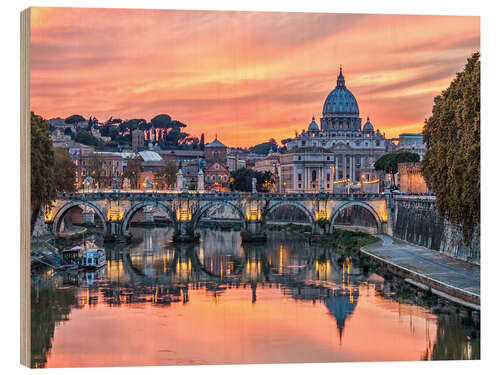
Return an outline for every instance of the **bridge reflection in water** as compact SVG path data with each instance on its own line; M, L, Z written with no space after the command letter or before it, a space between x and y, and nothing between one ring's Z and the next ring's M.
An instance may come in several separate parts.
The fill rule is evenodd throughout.
M425 309L392 301L383 295L389 288L378 275L363 275L348 259L340 261L339 256L329 247L309 245L305 240L287 238L283 233L273 233L265 245L242 244L239 232L205 230L200 245L184 245L168 243L173 231L168 228L141 229L133 227L135 242L122 249L107 249L108 262L106 267L96 273L41 275L33 281L33 308L38 317L48 317L48 321L36 322L42 329L34 338L34 366L59 367L64 366L165 364L357 361L364 360L442 359L443 354L453 352L456 359L479 357L479 343L470 342L470 337L460 325L450 328ZM96 350L106 342L117 351L100 355ZM135 347L134 342L143 343L141 348ZM53 307L54 301L63 306ZM67 320L62 326L56 323Z

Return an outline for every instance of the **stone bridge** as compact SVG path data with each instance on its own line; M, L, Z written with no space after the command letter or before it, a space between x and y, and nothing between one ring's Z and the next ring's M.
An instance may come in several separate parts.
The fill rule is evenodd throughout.
M388 213L391 200L389 194L306 194L242 193L238 192L226 193L218 193L184 192L180 193L164 192L94 192L90 193L67 193L59 194L53 206L45 211L45 221L50 224L54 234L59 232L64 217L73 207L80 207L83 211L83 222L92 223L97 215L103 224L103 234L106 240L117 240L124 238L131 220L137 212L141 211L145 222L154 222L153 209L158 208L165 212L176 229L175 241L186 242L196 239L196 230L201 220L214 206L229 206L238 217L243 227L243 240L253 241L265 238L266 222L274 211L282 207L294 207L304 213L311 225L313 238L327 236L333 232L335 219L345 209L352 206L358 206L367 210L373 217L376 223L378 234L391 232L390 216Z

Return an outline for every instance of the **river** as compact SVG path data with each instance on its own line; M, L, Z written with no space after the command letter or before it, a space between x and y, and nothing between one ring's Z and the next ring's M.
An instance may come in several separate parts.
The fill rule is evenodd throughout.
M392 284L375 273L363 273L348 259L341 261L335 250L324 245L310 245L306 239L272 231L265 245L242 245L239 232L201 229L201 243L194 245L175 245L171 243L172 228L134 228L132 244L106 248L107 265L97 272L68 272L40 271L32 275L32 367L68 367L268 363L479 359L479 331L468 325L456 314L434 314L431 309L395 298Z

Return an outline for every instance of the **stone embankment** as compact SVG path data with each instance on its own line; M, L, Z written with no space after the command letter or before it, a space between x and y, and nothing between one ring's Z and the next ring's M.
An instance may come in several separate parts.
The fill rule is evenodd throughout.
M415 287L428 290L430 288L433 294L457 304L473 310L480 310L480 266L442 254L437 251L392 238L386 235L376 235L381 240L374 244L362 247L359 252L379 262L389 272L403 278L409 284Z
M456 258L480 265L480 229L478 226L473 233L471 242L468 246L464 241L460 227L450 223L438 215L436 204L436 198L433 196L394 196L394 204L391 209L392 223L392 235L397 238L414 244L426 247Z

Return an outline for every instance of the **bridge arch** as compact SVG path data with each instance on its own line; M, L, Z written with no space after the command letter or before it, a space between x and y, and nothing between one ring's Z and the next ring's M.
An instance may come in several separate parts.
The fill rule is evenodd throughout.
M122 233L126 232L128 225L130 221L136 212L145 207L158 207L162 209L167 212L173 222L175 222L175 215L170 205L160 202L140 202L132 206L124 215L122 221Z
M59 208L54 216L53 225L53 233L57 235L60 225L61 221L64 216L70 209L74 207L78 207L82 206L91 208L98 215L102 222L103 226L103 234L106 234L107 229L106 220L105 214L101 211L100 207L95 204L91 202L85 201L75 201L73 202L68 202L63 205Z
M290 206L294 207L298 209L305 214L307 218L308 218L311 225L314 225L314 218L313 213L309 210L303 205L299 203L292 201L282 201L284 202L279 202L274 204L270 207L267 210L263 216L263 218L264 224L267 220L267 219L271 214L273 212L277 209L281 207Z
M240 207L233 203L228 201L220 200L219 202L218 200L203 204L202 206L198 208L196 212L193 213L193 217L192 222L194 228L196 228L200 221L203 216L210 208L218 206L226 206L231 208L240 218L244 229L246 224L245 216Z
M351 201L345 203L339 207L331 218L329 232L333 234L334 227L334 223L340 213L347 208L352 206L356 206L361 207L367 210L373 217L376 223L377 229L377 233L380 233L382 229L382 221L377 213L372 206L364 202L355 201Z

